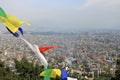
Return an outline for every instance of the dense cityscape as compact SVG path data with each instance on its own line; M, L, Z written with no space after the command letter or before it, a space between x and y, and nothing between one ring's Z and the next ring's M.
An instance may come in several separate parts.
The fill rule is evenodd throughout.
M78 74L74 76L77 78L80 78L78 77L89 79L87 80L92 80L99 77L102 74L115 75L116 65L116 59L120 57L120 32L118 31L98 31L100 32L95 32L67 33L63 33L43 32L39 33L31 32L27 33L23 36L20 37L22 37L29 41L30 43L40 45L38 46L52 45L59 46L59 48L56 48L51 50L44 53L44 55L48 62L51 67L55 68L64 69L68 68L68 71L71 75ZM5 65L11 67L11 68L14 67L14 59L16 59L20 61L23 57L27 59L29 62L33 62L38 63L41 65L43 64L38 60L36 56L32 51L20 38L16 38L9 34L3 33L1 31L0 36L0 57L1 61L3 61Z

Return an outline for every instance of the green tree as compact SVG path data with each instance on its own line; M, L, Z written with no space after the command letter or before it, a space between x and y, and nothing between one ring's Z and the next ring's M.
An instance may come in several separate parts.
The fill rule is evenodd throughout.
M17 80L16 74L9 69L11 68L6 67L5 69L4 62L0 61L0 80Z
M27 62L29 61L24 58L20 61L19 61L15 59L14 63L15 61L15 67L17 71L16 72L18 75L20 80L41 80L39 75L41 71L42 72L44 69L44 67L42 66L40 66L37 64L34 65L34 63Z
M115 73L116 77L116 80L120 80L120 59L117 59L117 69Z
M120 80L120 59L117 59L116 68L117 68L115 72L115 77L112 77L111 80Z

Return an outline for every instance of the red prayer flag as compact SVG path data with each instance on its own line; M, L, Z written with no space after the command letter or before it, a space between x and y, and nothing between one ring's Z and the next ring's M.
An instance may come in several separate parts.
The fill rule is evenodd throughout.
M58 48L58 46L41 46L43 47L39 47L40 52L42 53L50 49L54 48Z

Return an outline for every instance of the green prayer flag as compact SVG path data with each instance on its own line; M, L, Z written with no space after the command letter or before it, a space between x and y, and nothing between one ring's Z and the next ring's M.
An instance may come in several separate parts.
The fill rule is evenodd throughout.
M7 18L7 16L3 9L0 7L0 16L5 17L3 18Z
M52 71L52 68L48 66L49 67L45 67L44 70L45 71L44 76L44 80L50 80L50 75Z

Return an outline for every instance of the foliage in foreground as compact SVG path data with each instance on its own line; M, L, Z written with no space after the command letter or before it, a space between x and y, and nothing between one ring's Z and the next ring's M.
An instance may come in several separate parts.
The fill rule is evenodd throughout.
M21 61L15 60L17 59L14 60L15 64L15 68L13 72L9 67L5 67L4 64L5 63L0 61L0 80L42 80L39 75L40 72L43 71L44 67L42 66L38 66L40 65L36 64L28 62L29 61L23 58Z
M45 78L42 78L39 76L40 72L44 71L44 67L37 64L38 63L34 64L34 62L32 63L28 62L28 59L27 61L24 57L21 61L15 60L17 59L14 60L15 64L14 72L13 70L12 72L11 68L4 66L4 62L0 61L0 80L42 80ZM120 80L120 59L117 59L117 69L114 77L111 78L111 80ZM75 75L70 75L70 74L68 75L72 77L76 77L79 78ZM103 80L109 80L107 78L103 79L103 76L102 79ZM82 80L80 78L77 80ZM94 80L98 80L100 79L96 79ZM60 78L58 79L60 80Z

